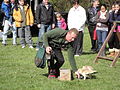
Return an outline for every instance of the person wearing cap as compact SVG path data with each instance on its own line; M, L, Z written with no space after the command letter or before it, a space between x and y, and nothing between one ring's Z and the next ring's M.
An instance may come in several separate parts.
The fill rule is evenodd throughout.
M92 0L91 2L92 6L87 9L87 20L88 28L90 36L91 42L92 48L91 46L91 51L96 52L97 50L97 41L93 39L93 35L94 37L93 33L96 27L95 17L96 17L98 10L99 12L99 6L98 8L99 4L99 0Z

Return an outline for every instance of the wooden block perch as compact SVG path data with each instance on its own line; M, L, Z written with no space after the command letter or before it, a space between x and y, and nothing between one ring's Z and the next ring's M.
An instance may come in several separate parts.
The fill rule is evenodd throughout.
M72 80L72 74L70 69L61 69L60 72L60 77L57 79L61 80L65 80L66 81L67 80L68 81Z

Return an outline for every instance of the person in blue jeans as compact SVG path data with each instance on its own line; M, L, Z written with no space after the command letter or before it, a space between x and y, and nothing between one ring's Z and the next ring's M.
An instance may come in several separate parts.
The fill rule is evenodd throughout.
M55 18L54 9L52 5L52 4L49 3L48 0L43 0L43 2L38 5L36 9L36 11L37 11L35 16L36 16L37 27L39 28L38 41L37 40L36 50L38 50L40 45L39 40L42 35L46 32L52 29L53 28L55 28L55 24L56 22Z
M49 25L41 24L39 30L38 39L36 47L36 50L38 50L40 45L39 40L42 35L46 32L47 32L52 29L51 25ZM38 25L38 27L39 27L39 26Z
M15 22L14 24L12 17L13 19L11 12L11 6L9 0L4 0L2 4L1 9L4 13L5 17L4 15L3 26L4 26L3 31L3 37L2 35L3 39L2 43L5 47L7 43L6 44L7 36L8 34L12 32L13 34L13 45L16 45L16 40L17 36L16 31Z
M107 10L107 6L104 4L103 3L100 7L100 11L97 13L96 20L97 23L96 28L97 33L98 45L98 52L102 46L102 45L104 42L106 38L108 31L108 24L109 14ZM105 54L105 49L104 52L103 51L102 56L106 55Z

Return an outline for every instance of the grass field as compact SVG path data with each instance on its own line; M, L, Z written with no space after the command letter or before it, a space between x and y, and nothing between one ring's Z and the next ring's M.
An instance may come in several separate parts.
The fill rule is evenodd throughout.
M110 67L108 66L112 63L109 61L101 60L97 63L99 64L94 64L93 62L97 54L94 54L90 53L90 40L89 35L87 30L85 30L84 37L84 51L83 55L79 56L80 57L75 57L77 64L78 68L80 68L84 65L90 65L95 68L98 72L95 79L89 79L85 80L81 79L75 79L71 81L60 81L56 79L48 79L45 75L47 72L47 67L44 69L40 69L35 67L34 62L34 58L36 54L36 50L34 49L30 49L27 47L23 49L22 49L20 45L16 46L12 46L11 44L12 44L11 38L8 39L8 45L5 47L1 45L1 38L0 41L0 90L120 90L120 62L119 58L118 60L115 67ZM63 52L66 60L62 68L71 68L69 64L69 62L67 58L67 54L65 50L64 52ZM37 40L37 37L35 37L33 38L34 44ZM18 41L19 43L19 38Z

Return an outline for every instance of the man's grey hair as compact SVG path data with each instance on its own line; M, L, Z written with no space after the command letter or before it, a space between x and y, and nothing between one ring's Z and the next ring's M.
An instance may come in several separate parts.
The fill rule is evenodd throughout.
M71 28L68 32L72 33L72 32L77 35L79 34L79 31L75 28Z

